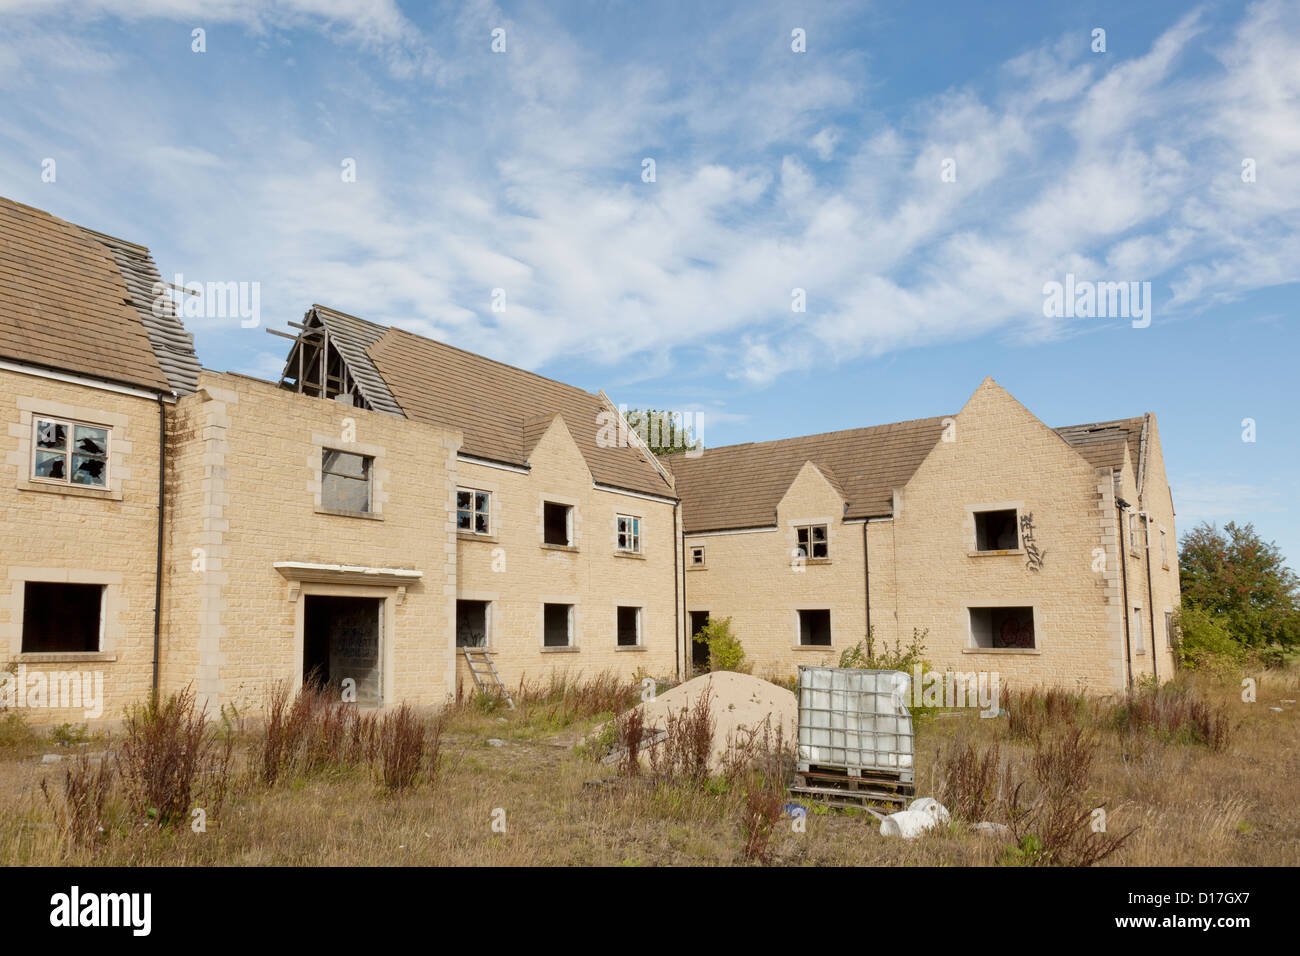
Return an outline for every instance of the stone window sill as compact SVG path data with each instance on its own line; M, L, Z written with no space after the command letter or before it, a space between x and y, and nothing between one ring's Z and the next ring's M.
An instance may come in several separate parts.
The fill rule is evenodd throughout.
M976 550L968 551L968 557L985 557L1008 556L1021 556L1025 554L1024 548L1017 548L1015 549L989 550L982 551Z
M799 651L829 653L833 651L833 645L809 645L797 644L792 646L792 650Z
M580 549L575 545L562 545L543 542L540 546L543 550L548 550L564 552L575 553Z
M327 515L379 521L383 520L382 514L371 512L359 512L341 509L328 508L323 506L315 508L315 513Z
M623 550L617 550L613 553L615 557L641 560L645 560L645 555L642 553Z
M804 566L818 566L829 565L832 563L832 559L828 558L808 558L804 559Z
M489 543L498 543L499 539L497 535L491 534L483 534L458 529L456 533L458 540L466 540L479 541Z
M577 653L580 649L575 646L544 646L540 649L542 653Z
M687 565L686 570L691 571L700 571L707 570L708 566L704 564L697 565Z
M113 652L104 652L25 652L15 655L11 658L13 662L30 664L41 663L59 664L66 663L89 662L108 663L117 661L117 655Z
M643 652L648 649L643 645L616 645L615 650L621 652Z
M123 495L120 490L112 488L98 488L42 482L20 479L17 485L18 489L24 491L33 491L60 494L68 496L117 501L123 500Z
M961 653L966 654L1018 655L1041 655L1041 649L1035 648L986 648L978 647L976 648L964 648Z

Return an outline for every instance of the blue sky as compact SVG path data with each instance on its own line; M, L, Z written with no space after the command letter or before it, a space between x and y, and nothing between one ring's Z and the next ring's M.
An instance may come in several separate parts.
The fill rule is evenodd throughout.
M989 374L1052 426L1156 412L1183 531L1199 520L1250 520L1300 565L1297 286L1300 258L1300 3L1046 3L685 4L423 4L354 0L80 0L0 0L0 194L149 246L169 279L260 282L262 326L282 327L315 302L414 330L636 404L703 412L706 444L755 440L954 412ZM1070 273L1091 281L1151 282L1153 320L1045 317L1043 286ZM190 321L205 365L275 378L285 343L233 319ZM1257 441L1242 442L1242 419L1256 420ZM792 289L805 290L807 311L792 312ZM193 29L205 30L206 52L192 52ZM492 289L505 289L505 312L492 311ZM805 31L806 52L792 51L792 30ZM505 53L491 51L495 28L505 30ZM57 179L42 182L42 161L53 158ZM356 161L355 183L340 176L345 159ZM642 181L644 159L655 160L655 182ZM1105 53L1092 50L1096 28L1105 29Z

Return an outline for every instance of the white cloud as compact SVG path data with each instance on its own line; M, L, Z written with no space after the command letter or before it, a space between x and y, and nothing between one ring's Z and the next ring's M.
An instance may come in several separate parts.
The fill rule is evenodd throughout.
M718 23L684 82L669 62L621 57L534 14L511 19L486 2L464 7L452 23L411 25L394 3L331 2L130 4L96 0L80 16L207 18L265 32L304 25L376 56L319 72L297 53L292 90L268 90L265 101L194 104L194 87L162 88L141 61L121 70L122 51L103 51L104 81L91 90L53 88L31 112L0 118L0 138L22 146L0 156L0 170L19 169L46 138L63 143L87 181L98 163L118 189L79 195L55 211L156 246L162 233L183 261L160 263L165 270L262 281L268 322L296 316L312 301L456 338L455 343L532 367L562 357L617 361L639 352L656 364L682 346L706 346L718 369L755 384L816 364L989 334L1040 340L1078 331L1042 317L1042 283L1067 271L1098 279L1154 281L1158 308L1188 308L1300 277L1300 116L1300 16L1279 1L1256 4L1215 48L1227 71L1189 74L1185 66L1207 31L1195 14L1173 25L1142 55L1089 59L1060 39L1006 63L993 93L961 88L914 102L900 119L884 125L860 103L868 77L858 54L823 49L801 60L770 36L757 53L736 43L771 30L753 11ZM23 21L42 68L55 77L60 42L98 49L74 29L42 29ZM156 118L196 116L209 134L188 139ZM509 55L487 51L489 24L507 28ZM1259 159L1259 181L1240 182L1242 156ZM338 162L357 158L358 182L341 183ZM507 289L507 312L490 311L491 289ZM794 287L807 289L808 312L789 309ZM656 159L656 182L641 181L641 159ZM7 60L23 54L0 42L0 85ZM956 159L957 181L941 181L941 163ZM32 4L0 1L0 9L33 11ZM16 196L49 207L46 192Z

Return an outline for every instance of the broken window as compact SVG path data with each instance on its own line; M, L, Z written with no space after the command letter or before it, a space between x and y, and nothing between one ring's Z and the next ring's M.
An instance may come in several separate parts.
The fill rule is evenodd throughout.
M1174 612L1170 611L1166 611L1164 615L1164 621L1166 640L1167 647L1173 647L1175 640Z
M1160 529L1160 551L1162 567L1168 568L1168 556L1167 533L1164 529Z
M1132 622L1131 632L1134 652L1140 655L1145 653L1145 649L1142 626L1142 613L1140 607L1133 607L1131 616Z
M1033 607L970 607L969 612L972 646L982 648L1035 648L1036 644Z
M37 418L34 422L34 453L32 476L37 480L92 487L107 488L108 466L108 445L110 432L108 428L46 418Z
M324 449L322 455L322 477L321 500L322 507L333 510L360 513L369 513L371 505L371 490L370 483L373 458L331 449Z
M705 563L705 550L704 546L694 546L690 548L691 564L694 566L703 566Z
M639 517L624 515L617 515L616 521L617 525L617 550L640 554L640 521Z
M1014 508L1001 510L974 512L977 551L993 551L1016 550L1020 545L1017 518L1017 512Z
M101 585L27 581L24 586L22 633L22 653L42 653L95 652L101 650L102 616L105 587Z
M544 647L565 647L572 646L572 630L573 606L568 604L559 604L545 603L544 608Z
M827 526L823 524L798 527L796 530L798 546L802 556L814 559L823 559L828 557L828 543Z
M488 641L489 602L477 600L456 600L456 647L487 647Z
M490 534L490 492L471 489L457 488L457 529L483 535Z
M639 646L641 642L641 607L619 606L617 610L617 646Z
M799 643L804 646L830 646L832 642L831 637L830 609L819 609L803 610L797 611L799 618Z
M571 530L572 518L572 506L553 502L544 502L544 543L563 546L570 546L572 542Z

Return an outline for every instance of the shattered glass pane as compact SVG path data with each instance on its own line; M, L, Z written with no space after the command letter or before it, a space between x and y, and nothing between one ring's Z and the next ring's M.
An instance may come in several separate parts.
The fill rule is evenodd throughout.
M107 454L108 431L105 429L76 425L74 433L75 450L85 454L103 456Z
M471 513L467 510L458 510L457 515L457 528L463 530L471 530Z
M45 420L37 420L37 443L39 448L55 448L62 449L66 447L67 430L65 425Z
M37 477L44 478L62 480L66 479L66 455L59 453L36 451L35 473Z
M475 531L484 534L488 533L488 516L483 513L477 513L475 516Z
M73 457L73 472L71 477L74 484L97 486L105 486L106 463L103 458L98 458L76 453Z
M470 506L472 492L468 491L464 491L458 490L456 500L457 508L469 510Z
M488 503L489 497L487 493L477 492L475 495L475 510L482 512L487 512L488 508Z

